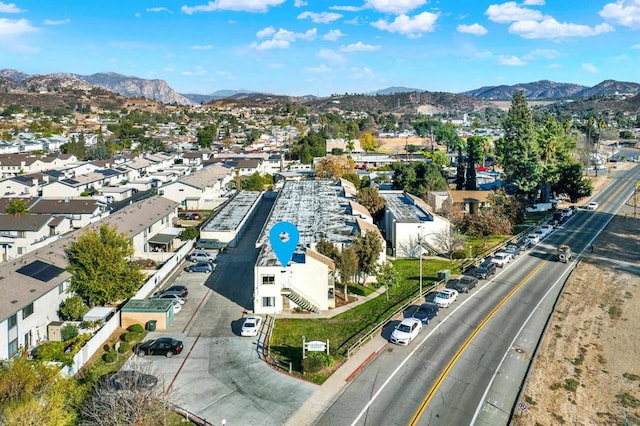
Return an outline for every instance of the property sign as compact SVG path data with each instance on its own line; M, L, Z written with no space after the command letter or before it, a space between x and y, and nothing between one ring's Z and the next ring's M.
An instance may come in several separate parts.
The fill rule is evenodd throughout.
M326 342L318 341L311 341L307 343L306 344L306 349L307 351L318 352L326 352L326 346L327 346Z

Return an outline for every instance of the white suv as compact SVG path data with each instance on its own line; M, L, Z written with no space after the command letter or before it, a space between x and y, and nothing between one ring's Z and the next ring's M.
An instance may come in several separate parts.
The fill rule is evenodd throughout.
M496 252L491 260L491 262L495 263L497 267L503 267L508 263L509 263L512 258L511 254L504 252Z

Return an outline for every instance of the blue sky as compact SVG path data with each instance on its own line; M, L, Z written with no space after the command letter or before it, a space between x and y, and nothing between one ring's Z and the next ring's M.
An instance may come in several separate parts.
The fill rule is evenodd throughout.
M517 2L497 2L477 0L160 0L57 0L0 0L0 68L10 68L30 74L65 72L84 74L110 71L133 76L162 79L179 92L207 94L221 89L245 89L279 94L327 96L336 93L364 93L395 85L434 91L460 92L486 86L532 82L543 79L592 86L606 79L638 82L640 67L640 0L524 0Z

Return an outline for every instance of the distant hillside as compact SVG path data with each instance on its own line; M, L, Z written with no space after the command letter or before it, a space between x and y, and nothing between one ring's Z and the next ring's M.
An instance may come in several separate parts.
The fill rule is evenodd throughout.
M617 94L622 95L633 95L640 94L640 84L631 82L624 82L613 80L606 80L590 88L586 88L577 94L579 97L586 97L606 95L613 95Z
M412 88L400 87L388 87L390 88L383 89L368 93L368 95L391 95L401 93L423 92L424 90Z
M558 83L547 80L542 80L536 82L511 85L489 86L461 93L463 95L489 100L510 100L514 95L520 91L524 91L528 99L564 99L573 97L588 87L569 83Z
M198 94L180 94L191 101L196 104L205 104L215 100L234 97L237 95L248 94L256 93L257 92L243 89L238 90L219 90L210 94L206 95Z
M103 88L127 97L141 97L162 102L168 104L174 104L189 105L194 104L190 100L177 93L163 80L150 80L113 73L99 73L86 76L68 73L56 73L41 75L29 75L15 70L5 69L0 71L0 78L16 83L11 89L14 93L22 88L28 91L58 91L67 89L78 90L91 90L92 86ZM5 85L8 90L8 84Z

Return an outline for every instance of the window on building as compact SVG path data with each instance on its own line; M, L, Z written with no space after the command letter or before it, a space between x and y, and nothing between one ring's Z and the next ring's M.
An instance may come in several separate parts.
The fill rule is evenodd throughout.
M22 255L26 253L26 248L24 247L18 247L17 249L17 253L18 255Z
M14 314L8 318L8 328L11 329L17 326L17 314Z
M262 275L262 284L265 285L274 285L275 283L275 275Z
M24 319L28 317L33 314L34 310L34 308L33 303L32 303L23 308L22 313L22 318Z
M65 293L64 292L64 283L62 283L58 285L58 290L59 294Z
M262 300L262 306L265 307L274 307L275 305L275 297L263 297Z
M14 356L18 353L18 338L15 338L15 339L8 343L8 354L9 358L13 357Z
M17 231L17 234L18 238L26 238L26 231Z

